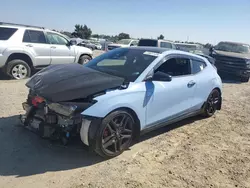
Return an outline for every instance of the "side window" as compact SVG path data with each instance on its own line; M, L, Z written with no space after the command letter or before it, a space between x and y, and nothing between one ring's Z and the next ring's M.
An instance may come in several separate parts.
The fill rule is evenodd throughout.
M46 41L44 33L42 31L30 30L26 30L23 37L23 42L34 43L46 43Z
M172 46L171 43L165 42L161 42L160 45L160 47L165 48L170 48L171 50Z
M163 72L172 76L181 76L190 75L191 73L191 64L190 59L184 58L172 58L168 60L161 65L159 66L161 67L157 68L155 72L159 71Z
M68 40L61 36L55 33L47 33L48 41L49 39L50 44L65 45L69 44L68 43Z
M138 41L132 41L131 46L137 46L138 45Z
M10 28L0 27L0 40L7 40L18 30L15 28Z
M28 30L26 30L23 37L23 42L27 42L30 43L31 41Z
M177 49L175 44L172 44L172 48L175 49Z
M206 63L201 60L201 61L196 60L192 60L192 73L194 74L198 73L204 69L206 67Z

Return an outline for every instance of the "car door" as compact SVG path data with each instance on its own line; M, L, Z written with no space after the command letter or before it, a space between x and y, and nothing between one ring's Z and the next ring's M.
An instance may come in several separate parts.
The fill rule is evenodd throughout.
M75 60L75 46L69 45L69 41L67 39L60 35L56 33L51 32L47 32L46 35L50 43L51 53L51 64L62 64L73 63Z
M207 63L202 59L198 58L193 58L192 61L192 73L194 77L195 85L195 92L193 102L193 108L197 110L201 108L205 101L206 101L209 94L212 91L214 82L214 76L210 68L212 68L213 67L208 67Z
M162 81L146 81L146 95L148 98L146 114L146 127L150 127L162 122L168 121L188 113L192 106L192 102L194 93L194 85L193 76L191 73L191 62L188 57L178 56L171 56L166 59L159 67L156 67L155 72L159 71L168 74L172 76L172 80L168 82Z
M26 29L28 30L25 30L22 43L24 50L25 51L29 52L34 58L35 61L33 63L35 67L44 66L46 66L50 64L51 62L51 56L50 45L46 39L43 31L37 30L32 30Z

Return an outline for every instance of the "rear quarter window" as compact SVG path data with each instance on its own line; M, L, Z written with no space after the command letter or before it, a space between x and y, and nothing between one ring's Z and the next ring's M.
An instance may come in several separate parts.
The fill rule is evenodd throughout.
M10 28L0 27L0 40L7 40L18 30L15 28Z
M23 42L32 43L46 43L46 39L44 33L42 31L30 30L26 30L23 37Z
M200 72L207 66L205 62L201 60L200 61L196 60L192 60L192 73L195 74L199 73Z

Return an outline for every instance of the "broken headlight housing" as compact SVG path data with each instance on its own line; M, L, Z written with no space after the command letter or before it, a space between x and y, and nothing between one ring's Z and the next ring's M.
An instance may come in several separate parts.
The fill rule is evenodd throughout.
M72 116L77 108L77 106L73 105L62 105L58 103L52 103L48 104L49 109L56 112L56 113L66 116Z

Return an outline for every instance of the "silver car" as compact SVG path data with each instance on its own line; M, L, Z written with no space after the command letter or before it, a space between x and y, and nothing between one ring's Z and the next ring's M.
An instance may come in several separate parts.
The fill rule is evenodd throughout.
M75 43L69 40L63 35L57 32L42 28L43 27L37 27L25 25L6 23L0 22L0 67L4 73L15 79L23 79L31 76L33 70L40 69L53 64L58 64L77 63L84 64L92 59L92 50L88 49L88 48L75 45Z

